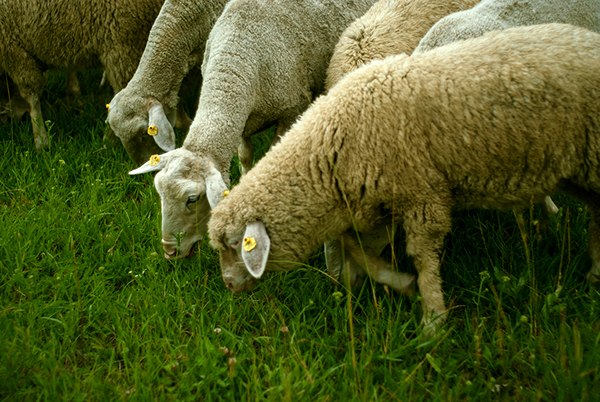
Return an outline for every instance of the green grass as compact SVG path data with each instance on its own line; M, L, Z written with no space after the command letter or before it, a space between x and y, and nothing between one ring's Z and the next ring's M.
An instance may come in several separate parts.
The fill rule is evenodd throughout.
M134 167L121 146L106 146L102 141L109 90L96 88L102 73L93 71L82 78L84 97L71 108L63 102L64 75L52 73L42 102L52 137L49 151L35 152L29 120L0 125L0 379L0 400L357 400L413 401L428 400L492 400L591 401L600 400L600 291L583 280L591 262L586 254L588 213L582 206L560 195L554 199L562 211L551 219L551 233L537 236L537 211L526 211L520 227L514 214L491 211L457 212L452 235L447 239L442 271L446 301L453 309L439 337L424 338L419 325L421 310L419 297L407 298L368 283L350 295L326 279L320 250L300 271L267 275L252 293L232 295L221 280L217 254L205 242L198 257L172 263L163 259L160 241L160 204L150 175L131 177L126 173ZM394 245L399 266L406 271L414 271L404 252L401 232ZM271 132L258 136L256 146L264 152Z

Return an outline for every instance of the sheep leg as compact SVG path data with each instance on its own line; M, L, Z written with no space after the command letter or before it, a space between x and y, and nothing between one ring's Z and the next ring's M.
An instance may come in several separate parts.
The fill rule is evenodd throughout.
M343 234L343 243L345 248L356 265L358 266L374 280L379 283L386 285L401 293L408 295L412 295L414 291L415 276L395 271L391 264L379 258L379 254L374 254L370 249L362 247L348 234Z
M176 122L175 126L185 134L188 132L192 122L192 119L188 115L185 110L182 101L180 100L177 106Z
M590 217L588 241L588 252L593 265L590 270L586 275L586 280L590 283L595 283L600 282L600 194L590 190L587 190L573 183L566 182L561 185L563 190L586 204L590 213Z
M417 283L421 293L422 300L424 332L428 336L434 334L446 318L447 312L445 307L440 274L440 255L443 249L444 238L451 229L450 208L446 208L442 203L424 203L424 205L417 206L412 210L407 211L403 224L406 234L406 253L412 258L418 273Z
M556 216L559 210L555 204L550 196L546 196L543 203L539 204L541 208L542 212L539 221L539 233L549 233L550 229L550 221L549 216Z
M35 147L39 150L43 148L47 148L49 144L48 138L45 127L41 109L41 105L39 97L37 94L29 94L24 96L24 97L29 107L29 111L31 119L35 143Z
M238 158L241 164L242 175L245 175L252 167L254 156L254 151L250 136L248 136L243 138L241 143L238 149Z
M71 102L73 99L81 96L81 91L80 86L77 75L77 71L70 71L67 73L66 88L66 96Z
M345 266L343 267L342 251L345 251L346 256L350 255L349 249L343 250L340 239L335 239L325 243L325 255L327 270L332 279L344 281L349 278L350 282L343 282L349 287L353 287L361 284L361 277L364 273L362 268L349 258ZM361 233L361 240L363 245L367 248L372 251L373 255L379 256L384 249L390 242L390 235L391 227L385 225L381 225L368 232ZM349 268L350 272L344 270Z

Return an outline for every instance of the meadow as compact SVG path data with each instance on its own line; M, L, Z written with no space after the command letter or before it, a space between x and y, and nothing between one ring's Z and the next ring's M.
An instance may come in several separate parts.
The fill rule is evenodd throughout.
M132 177L126 173L135 167L120 144L103 143L109 88L98 88L102 72L92 71L82 76L83 97L70 106L63 96L65 75L51 71L42 104L51 138L50 149L36 152L29 118L0 125L0 391L0 400L114 400L419 401L423 400L600 401L600 288L583 280L591 264L586 252L589 215L583 206L559 193L554 199L560 210L547 231L540 230L538 210L534 207L522 212L456 211L453 232L447 239L442 265L443 287L451 312L439 335L427 339L420 330L421 307L418 295L406 297L370 282L350 292L327 278L322 249L295 272L267 274L253 292L235 295L226 289L220 275L218 255L205 240L193 258L172 262L164 260L160 239L160 203L150 174ZM401 230L388 254L402 271L415 272L404 252ZM255 135L255 148L264 154L274 130ZM239 176L238 162L231 162L235 181Z

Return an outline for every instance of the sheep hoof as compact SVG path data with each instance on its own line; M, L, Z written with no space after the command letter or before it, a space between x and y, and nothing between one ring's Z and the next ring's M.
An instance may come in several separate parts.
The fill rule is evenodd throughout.
M586 278L587 282L591 284L595 284L600 283L600 275L591 271L586 274Z

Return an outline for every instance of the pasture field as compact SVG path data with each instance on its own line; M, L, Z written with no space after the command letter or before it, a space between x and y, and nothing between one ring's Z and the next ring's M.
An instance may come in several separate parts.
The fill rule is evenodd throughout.
M453 233L447 238L442 270L446 300L452 311L439 336L424 338L419 325L421 310L419 296L407 298L369 282L350 293L326 278L322 249L302 268L290 273L267 274L253 292L235 296L226 289L220 276L218 256L205 241L195 257L171 263L163 258L160 240L160 203L150 175L131 177L126 173L134 167L120 144L106 146L102 140L109 90L97 88L102 72L90 72L82 77L83 98L70 107L63 98L65 74L51 73L42 103L52 141L49 150L35 152L29 119L0 125L0 400L119 400L414 401L501 400L512 401L600 401L600 287L583 281L590 263L586 253L588 213L585 208L559 193L554 199L561 212L551 219L549 233L538 233L538 211L533 207L521 215L510 212L464 211L455 213ZM392 253L400 269L414 273L399 231ZM272 130L256 136L255 146L265 152Z

